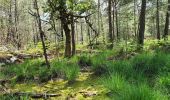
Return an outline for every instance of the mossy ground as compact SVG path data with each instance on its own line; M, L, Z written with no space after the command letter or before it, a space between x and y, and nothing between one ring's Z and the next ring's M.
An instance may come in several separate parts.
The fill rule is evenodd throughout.
M17 92L19 91L24 92L43 93L60 94L62 95L58 97L49 98L52 100L63 100L67 99L72 100L89 100L94 99L101 100L105 99L106 100L107 96L104 94L106 94L108 90L105 88L99 83L97 78L94 78L94 77L91 72L80 72L79 76L76 79L74 83L70 84L67 83L69 82L62 79L58 79L49 81L47 83L39 84L34 83L28 84L29 83L17 84L12 87L14 88L11 88L13 92Z

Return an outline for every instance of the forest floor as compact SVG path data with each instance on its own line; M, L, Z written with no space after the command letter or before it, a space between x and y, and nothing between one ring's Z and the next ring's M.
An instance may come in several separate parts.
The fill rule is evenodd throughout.
M50 100L86 100L84 99L89 100L93 99L100 100L107 100L108 97L105 94L107 93L107 89L103 87L104 86L100 84L96 78L93 78L91 77L92 73L90 72L81 72L78 77L73 84L67 84L67 81L62 80L56 80L54 81L52 80L46 83L42 84L35 84L31 83L31 84L26 83L22 84L18 84L13 87L12 90L14 93L20 91L27 93L43 93L56 94L60 94L59 96L50 98Z
M50 62L51 67L49 68L46 67L42 58L38 55L38 56L25 53L14 54L8 53L0 53L0 61L5 63L0 63L0 100L27 100L34 99L61 100L169 100L170 98L170 46L170 42L157 42L153 41L151 42L147 42L148 44L145 43L144 49L141 51L136 51L134 44L126 47L120 45L111 50L104 50L96 49L96 51L92 53L85 52L74 57L70 59L60 58L51 57ZM6 61L11 64L6 64L5 60ZM11 56L14 55L14 57Z

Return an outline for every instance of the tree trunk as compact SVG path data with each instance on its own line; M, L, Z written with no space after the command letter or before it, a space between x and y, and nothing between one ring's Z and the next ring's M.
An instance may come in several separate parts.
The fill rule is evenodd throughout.
M71 23L71 27L72 41L72 56L74 56L76 52L76 48L75 39L75 28L74 15L73 17L74 11L74 0L71 0L72 6L71 8L72 10Z
M72 40L72 56L75 55L76 51L75 37L75 25L74 18L75 17L71 16L71 26Z
M71 57L71 37L70 30L67 24L64 24L63 26L65 33L66 38L65 47L65 57Z
M113 9L112 14L112 35L114 39L115 36L115 0L112 0L112 11Z
M140 12L139 25L139 31L138 40L138 44L143 46L144 42L144 38L145 28L145 19L146 5L146 0L142 0L141 13Z
M41 20L40 16L39 11L37 0L34 0L36 12L37 16L36 14L37 20L37 21L39 29L40 36L43 48L43 49L45 60L47 67L51 67L50 66L47 55L46 50L46 48L44 40L44 33L42 29L42 25L41 27L42 23L41 25Z
M160 33L159 20L159 0L157 0L157 15L156 13L157 17L156 15L157 19L156 21L157 31L157 39L160 40Z
M120 40L119 30L119 26L118 23L119 25L118 20L118 6L117 2L119 1L116 0L115 3L115 14L116 20L115 18L116 22L116 29L117 39Z
M164 33L163 38L166 39L168 39L169 26L169 18L170 14L169 16L170 6L170 0L168 0L168 8L166 16L166 19Z
M83 24L82 19L80 23L81 23L81 44L84 44L84 40L83 31Z
M65 17L65 13L66 13L65 9L61 9L63 10L60 10L61 20L62 26L64 30L66 38L65 45L65 57L71 57L72 56L71 53L71 31L70 31L67 18Z
M136 20L136 0L134 0L134 31L135 39L136 41L137 33Z
M113 32L112 27L113 29L112 24L112 15L111 11L112 7L112 1L110 0L108 0L108 18L109 24L108 22L109 26L109 31L108 35L109 43L111 43L110 47L108 48L112 48L113 46Z

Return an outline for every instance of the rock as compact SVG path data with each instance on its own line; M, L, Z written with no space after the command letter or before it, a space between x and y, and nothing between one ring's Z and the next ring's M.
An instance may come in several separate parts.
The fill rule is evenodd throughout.
M11 63L13 63L19 58L17 58L13 56L13 57L10 58Z

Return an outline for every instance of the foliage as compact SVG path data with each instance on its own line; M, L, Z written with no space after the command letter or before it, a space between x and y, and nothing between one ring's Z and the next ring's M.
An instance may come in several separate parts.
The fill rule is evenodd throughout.
M73 63L65 62L67 60L61 61L52 61L51 66L51 68L46 68L48 67L43 65L45 65L43 61L40 59L36 60L29 60L24 62L24 63L17 65L12 65L6 66L5 71L4 69L3 74L10 77L14 77L15 76L17 82L30 81L36 80L41 82L45 82L51 79L52 78L64 78L69 81L71 81L75 79L79 73L79 66L77 64Z
M91 62L90 56L86 55L82 55L78 57L78 62L79 66L83 67L87 67L92 65L92 60Z

